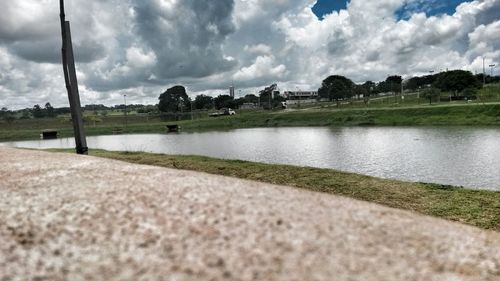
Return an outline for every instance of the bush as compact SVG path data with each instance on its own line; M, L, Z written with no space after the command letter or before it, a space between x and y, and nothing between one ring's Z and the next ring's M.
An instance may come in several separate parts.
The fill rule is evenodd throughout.
M16 118L13 114L7 113L7 114L3 116L3 118L5 121L5 122L9 124L13 123L16 119Z
M470 98L475 98L477 96L478 92L479 91L475 88L470 87L465 89L464 89L462 93L463 95L464 96L469 99Z
M432 104L432 100L433 98L436 99L440 97L441 92L439 89L435 88L427 88L429 89L425 89L422 93L422 97L423 97L429 100L429 104Z

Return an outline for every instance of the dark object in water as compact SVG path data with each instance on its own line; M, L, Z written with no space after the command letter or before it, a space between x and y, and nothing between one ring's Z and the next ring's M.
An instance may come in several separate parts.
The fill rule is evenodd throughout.
M179 132L180 130L180 126L176 125L166 125L167 131L168 133L172 133Z
M46 140L53 139L57 139L58 137L58 131L54 130L43 130L41 133L41 139Z

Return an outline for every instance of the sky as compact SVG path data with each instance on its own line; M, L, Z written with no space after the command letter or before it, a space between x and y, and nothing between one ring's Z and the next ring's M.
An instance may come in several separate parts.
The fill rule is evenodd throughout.
M455 13L456 7L462 3L467 2L466 0L421 0L419 1L408 1L401 6L396 12L396 17L399 19L409 19L411 15L417 12L422 12L429 16L434 16L444 14L452 15ZM326 15L336 11L347 8L347 1L341 0L319 0L312 8L314 14L321 19Z
M227 94L229 86L234 83L237 95L254 94L264 87L277 82L281 90L316 90L328 75L343 75L358 83L383 80L390 75L401 75L405 78L448 69L461 69L482 73L483 56L487 65L500 63L500 0L479 0L471 1L449 0L352 0L348 2L333 0L224 0L211 1L189 0L67 0L67 18L71 23L82 104L98 104L113 105L123 103L123 95L127 95L127 103L156 104L160 94L173 85L184 85L191 96L202 94L212 95ZM32 0L14 1L0 0L0 107L19 109L49 102L54 106L67 106L68 102L64 82L60 54L61 42L57 0Z

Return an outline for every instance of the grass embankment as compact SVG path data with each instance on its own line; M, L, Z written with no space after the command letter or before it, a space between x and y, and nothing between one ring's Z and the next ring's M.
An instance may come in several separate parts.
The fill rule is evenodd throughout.
M99 150L92 150L91 155L101 157L115 159L133 163L198 171L282 185L292 186L313 191L345 196L379 204L464 223L486 229L500 231L500 192L477 190L472 190L432 184L412 183L377 178L355 174L340 172L334 170L291 166L287 165L274 165L232 160L226 160L197 156L175 156L144 153L114 152Z
M403 108L357 109L337 109L319 108L286 112L279 112L252 114L245 114L213 120L204 119L193 122L182 122L183 129L195 130L225 128L273 127L308 126L442 126L446 125L453 126L500 126L500 104L495 105L443 106L420 106Z
M265 111L243 112L234 116L228 116L216 118L204 118L195 120L162 122L158 119L150 119L138 116L129 116L126 133L161 133L165 131L165 124L178 123L184 131L219 130L228 129L266 127L317 126L500 126L500 104L473 104L467 105L441 104L432 106L425 105L390 108L331 108L332 105L298 110L277 111L271 112ZM39 138L40 131L44 129L58 129L61 137L72 137L72 126L66 121L58 119L33 119L31 120L19 120L12 124L0 123L0 141L23 140ZM124 120L122 116L111 116L103 118L102 122L97 124L86 124L86 131L89 136L112 134L114 127L124 128Z

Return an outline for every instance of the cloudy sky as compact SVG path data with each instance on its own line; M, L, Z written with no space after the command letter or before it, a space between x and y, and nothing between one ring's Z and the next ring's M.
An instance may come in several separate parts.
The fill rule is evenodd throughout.
M71 21L82 104L100 103L108 105L123 103L123 93L133 103L155 104L161 92L175 84L185 85L191 95L203 93L213 95L225 93L233 81L241 95L255 92L262 87L277 82L281 90L294 89L317 89L324 78L331 74L344 75L358 82L383 80L388 75L398 74L407 77L447 69L461 69L482 72L482 57L486 58L486 65L500 62L500 0L352 0L348 2L338 0L72 0L67 1L67 19ZM0 0L0 107L21 108L49 102L56 106L67 106L67 100L60 62L60 31L57 0Z

